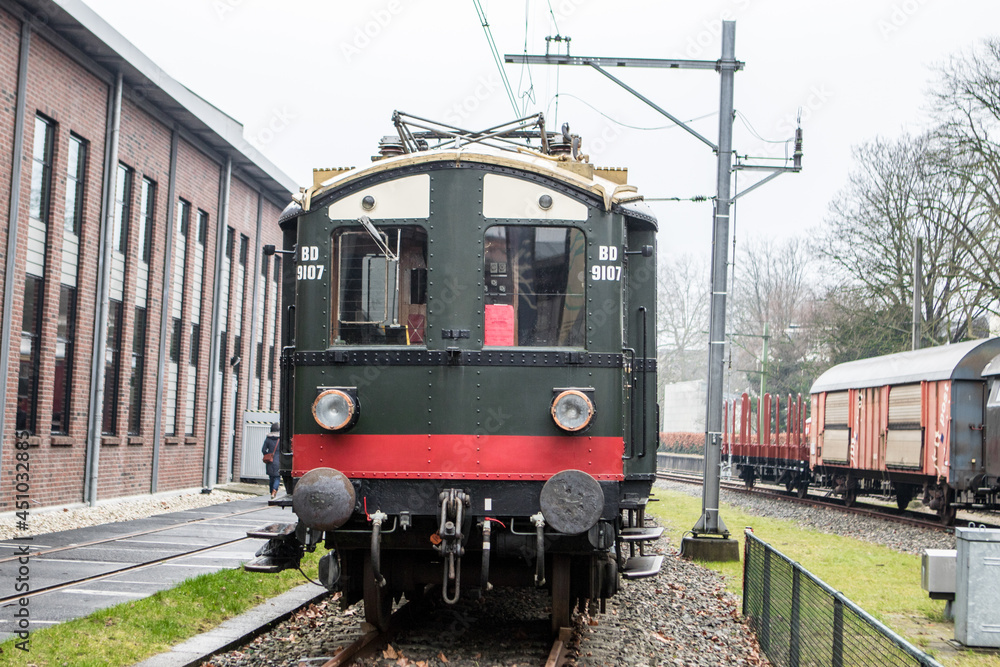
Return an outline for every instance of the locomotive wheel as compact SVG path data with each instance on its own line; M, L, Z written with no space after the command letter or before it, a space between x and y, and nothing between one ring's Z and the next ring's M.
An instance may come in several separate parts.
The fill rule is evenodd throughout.
M382 631L387 631L389 623L389 618L392 612L393 599L391 590L388 585L379 587L375 581L370 559L366 556L365 560L363 584L363 595L365 611L365 621Z
M560 628L571 626L572 607L570 597L570 558L565 555L558 554L553 556L551 580L552 592L552 614L551 618L553 635L558 634Z

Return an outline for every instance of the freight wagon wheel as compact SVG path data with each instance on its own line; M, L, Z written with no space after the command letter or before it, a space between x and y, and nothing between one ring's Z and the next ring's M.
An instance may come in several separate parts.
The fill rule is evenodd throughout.
M383 631L387 631L393 603L391 588L387 585L380 587L376 584L370 558L366 556L365 560L363 586L363 595L365 610L365 620L372 625ZM384 559L381 566L385 567Z
M845 507L851 507L855 504L857 497L857 491L852 489L845 492L843 498L843 502Z
M808 482L803 482L797 486L796 491L796 496L801 499L806 497L808 494L809 485Z
M560 628L571 627L571 619L572 607L570 597L570 559L565 555L556 555L552 559L552 614L551 618L553 635L558 634Z
M911 501L912 501L914 494L912 487L898 487L896 493L896 500L897 506L900 511L905 511Z
M957 509L953 504L949 503L946 507L938 512L940 522L944 525L950 525L955 521Z
M786 492L791 495L795 488L795 484L794 480L791 480L785 483Z
M954 504L955 498L955 491L947 484L942 484L940 488L940 497L932 502L931 507L934 507L933 502L939 500L941 504L936 511L940 522L944 525L951 525L955 518L957 509Z

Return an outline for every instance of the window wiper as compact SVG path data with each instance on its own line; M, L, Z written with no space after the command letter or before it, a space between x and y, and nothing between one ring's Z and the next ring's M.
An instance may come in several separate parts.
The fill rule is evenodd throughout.
M380 251L391 261L398 262L398 255L392 251L380 233L374 225L369 217L364 215L358 218L358 221L369 235Z

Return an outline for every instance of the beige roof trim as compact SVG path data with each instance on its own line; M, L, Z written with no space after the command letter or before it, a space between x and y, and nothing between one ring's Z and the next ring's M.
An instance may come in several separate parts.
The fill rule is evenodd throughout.
M509 152L478 147L473 150L459 149L427 151L379 160L369 167L336 175L303 191L294 197L305 211L309 210L312 199L333 188L376 174L412 165L452 161L457 165L463 162L473 162L515 168L546 176L592 193L602 200L605 210L610 210L613 204L642 199L635 186L618 184L598 176L588 178L558 166L559 160L531 153L514 154Z

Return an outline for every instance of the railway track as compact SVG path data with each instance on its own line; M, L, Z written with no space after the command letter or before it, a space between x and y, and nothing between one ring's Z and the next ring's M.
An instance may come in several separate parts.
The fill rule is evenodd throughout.
M41 586L28 591L6 596L0 598L0 606L21 598L32 598L84 584L108 579L124 573L139 570L201 554L251 540L245 536L196 548L189 549L166 556L146 559L94 575L84 576L61 581L55 584ZM217 521L220 517L213 516L183 523L160 527L83 542L29 551L27 555L34 560L50 555L103 546L114 547L116 543L177 529ZM258 508L231 513L225 517L230 518L261 511ZM0 558L0 564L19 560L24 554L16 554Z
M356 664L357 661L373 656L389 647L394 637L411 628L423 618L425 618L430 608L421 600L403 603L390 617L388 630L383 632L366 623L362 624L362 634L352 642L343 646L334 657L322 664L322 667L343 667ZM538 663L546 667L563 667L568 664L569 647L573 632L572 628L561 628L543 662Z
M892 522L909 525L932 531L951 533L954 527L942 524L936 515L925 514L927 518L920 517L921 513L911 512L900 513L898 509L874 504L856 502L850 507L844 505L842 501L826 499L811 495L801 498L778 487L771 487L764 485L757 485L750 489L741 481L720 480L720 486L727 490L750 495L756 494L813 507L823 507L850 514L873 517ZM702 484L702 477L686 471L659 471L656 478L684 483ZM999 526L975 521L974 525L978 527L995 528ZM956 521L958 525L963 521Z

